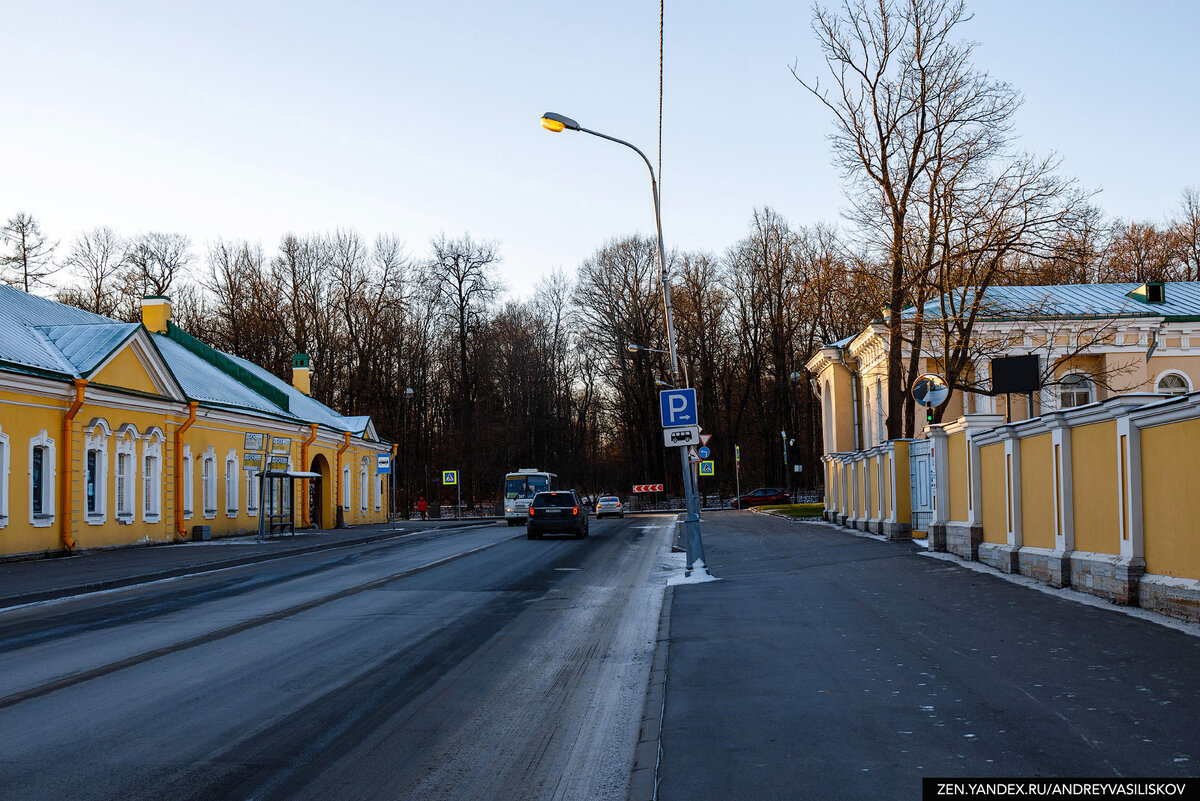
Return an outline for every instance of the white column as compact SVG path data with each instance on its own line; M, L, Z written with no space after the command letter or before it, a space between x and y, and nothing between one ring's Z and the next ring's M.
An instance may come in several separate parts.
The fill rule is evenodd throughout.
M1140 462L1140 431L1127 416L1117 419L1118 453L1118 479L1119 483L1118 504L1121 557L1144 559Z
M1011 430L1004 433L1005 461L1007 545L1019 549L1023 543L1022 527L1020 455L1020 440Z

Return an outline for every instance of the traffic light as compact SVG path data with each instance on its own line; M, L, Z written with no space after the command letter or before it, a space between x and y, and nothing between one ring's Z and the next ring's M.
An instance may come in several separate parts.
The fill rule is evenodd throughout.
M934 421L934 412L932 406L926 406L926 420L927 424L932 424Z

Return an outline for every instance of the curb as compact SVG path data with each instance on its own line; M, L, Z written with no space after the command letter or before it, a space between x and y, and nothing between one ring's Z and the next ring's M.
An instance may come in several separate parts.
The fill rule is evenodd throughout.
M351 547L391 539L407 537L428 532L424 531L398 532L387 531L355 538L289 548L275 552L259 553L214 562L198 563L151 572L124 576L82 584L56 588L0 598L0 611L13 607L52 600L57 600L92 593L191 575L197 575L282 558L301 555L343 547ZM447 526L433 531L445 531L486 524L482 522L469 522L459 526Z
M673 601L674 587L669 585L665 591L646 697L641 720L630 784L629 801L656 801L662 752L661 737L666 700L666 681L669 650L671 609Z

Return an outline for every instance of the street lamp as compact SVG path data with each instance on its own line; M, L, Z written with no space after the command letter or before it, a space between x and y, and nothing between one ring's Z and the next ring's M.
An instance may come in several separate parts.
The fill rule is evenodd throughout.
M670 351L646 347L630 343L627 343L625 347L628 352L635 353L639 351L643 351L659 353L670 355ZM690 387L690 381L685 361L681 361L677 364L682 368L684 377L684 383L685 387ZM673 371L677 374L678 370L673 367Z
M657 183L652 165L641 150L629 142L582 127L573 119L553 112L546 112L541 119L542 126L552 132L561 132L568 129L589 134L630 148L640 156L649 170L654 206L660 274L663 293L665 318L672 373L677 378L680 371L680 364L676 348L669 282L667 277L665 256L662 233L660 204ZM687 512L685 523L688 572L694 567L706 572L702 539L699 524L699 503L696 495L686 449L679 447Z
M672 389L676 389L676 386L660 379L655 379L655 386Z

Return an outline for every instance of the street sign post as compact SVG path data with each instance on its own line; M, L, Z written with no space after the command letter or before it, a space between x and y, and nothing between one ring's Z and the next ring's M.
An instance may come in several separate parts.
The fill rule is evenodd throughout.
M660 390L660 414L663 428L669 428L683 426L693 426L698 423L698 419L695 389L691 388L680 389Z
M694 425L690 426L663 428L664 443L666 447L676 447L691 446L699 442L700 436L698 426Z
M735 444L735 485L736 497L740 498L740 445Z
M697 453L702 460L706 460L710 458L711 452L709 448L703 446L698 449Z
M714 468L715 462L710 460L705 460L700 462L699 474L702 476L714 476Z
M634 485L632 489L633 493L650 493L663 491L664 485L662 484L648 484L644 485Z
M376 460L376 470L377 474L390 474L390 455L377 455Z
M455 513L455 519L460 519L461 511L461 488L458 481L457 471L452 470L448 471L443 471L443 485L455 485L457 493L457 503Z

